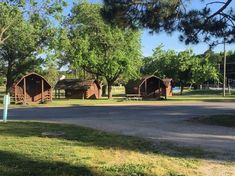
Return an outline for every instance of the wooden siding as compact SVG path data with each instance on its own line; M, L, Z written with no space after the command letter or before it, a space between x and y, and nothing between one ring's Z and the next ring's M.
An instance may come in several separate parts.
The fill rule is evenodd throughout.
M140 79L136 80L131 80L125 85L126 94L137 94L144 98L159 98L163 97L172 96L172 88L170 83L168 82L167 86L166 84L163 80L156 76L152 75L150 76L145 76ZM167 81L169 80L164 80L166 81Z
M11 96L14 97L15 101L15 103L27 103L36 102L51 101L52 99L51 89L53 88L51 86L42 76L35 73L31 73L31 74L26 75L13 85L11 93Z
M65 98L72 99L96 99L100 98L100 87L97 81L95 80L91 80L81 81L77 79L64 79L66 80L62 80L58 81L55 87L56 92L58 92L60 90L65 90Z

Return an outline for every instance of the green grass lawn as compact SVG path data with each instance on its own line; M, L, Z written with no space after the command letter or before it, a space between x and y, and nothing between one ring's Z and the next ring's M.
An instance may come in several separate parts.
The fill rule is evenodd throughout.
M235 127L235 115L215 115L207 117L202 117L194 118L193 121L196 122L197 122L210 125L215 125L229 127Z
M185 90L183 93L183 95L190 96L195 96L193 95L199 96L197 95L201 96L199 95L204 96L202 95L210 96L208 95L215 96L222 96L223 94L223 90L216 90L202 89L203 90L198 89L196 90ZM226 90L226 94L229 96L230 95L234 95L235 93L234 91L230 91L231 94L229 94L228 90ZM179 94L178 92L177 94Z
M235 102L235 96L233 95L228 96L224 97L219 95L195 95L191 96L187 95L175 95L171 97L166 98L168 99L167 100L163 99L163 100L154 99L144 100L127 100L125 97L121 96L113 97L113 99L107 99L107 97L103 97L99 99L95 100L91 100L87 99L86 100L78 99L53 99L53 101L48 103L39 105L37 104L31 104L31 106L79 106L83 106L106 105L111 104L115 105L116 104L121 105L119 104L125 105L140 104L138 105L159 104L166 104L169 102L191 102ZM19 107L19 105L16 106Z
M86 106L107 105L162 105L170 103L170 104L175 103L176 105L180 103L197 102L235 102L235 96L226 97L212 96L193 96L195 97L189 96L176 96L170 97L169 96L167 100L127 100L123 97L114 97L113 99L109 100L107 98L103 98L96 100L92 100L72 99L55 99L51 102L48 102L44 104L39 104L35 103L23 105L23 104L14 105L16 104L11 104L10 107L56 107L77 106ZM0 107L4 107L1 101L0 106Z
M234 94L223 97L221 91L207 90L200 90L186 91L185 90L184 95L175 94L174 96L170 97L169 96L167 100L152 100L154 99L146 100L126 100L126 99L123 94L117 94L118 93L123 93L123 91L121 92L118 87L117 91L116 89L116 95L110 100L107 99L107 97L103 97L100 99L96 100L92 100L70 99L53 99L53 101L45 104L29 104L33 107L37 107L40 106L44 107L57 106L86 106L103 105L107 104L120 105L120 104L127 105L137 104L141 105L141 104L145 105L152 104L166 104L169 102L192 102L235 102L235 96ZM14 104L10 106L13 107L23 107L27 106L27 107L30 105L15 105ZM2 107L2 101L3 95L2 97L0 93L0 107Z
M174 94L174 96L173 97L169 97L169 100L174 101L206 101L223 102L221 101L228 102L234 102L235 100L235 93L233 90L230 95L229 93L228 95L228 91L226 91L226 95L227 96L223 97L223 91L221 90L186 90L188 91L184 91L183 95L181 95L178 93Z
M93 105L116 104L130 105L133 104L144 104L142 105L149 104L166 104L169 102L186 102L184 101L190 102L188 101L197 102L235 102L235 96L229 96L225 97L219 96L206 95L202 96L183 96L175 95L177 96L168 97L168 99L166 100L152 100L154 99L146 100L126 100L126 98L124 97L114 97L113 99L109 100L107 98L103 98L96 100L86 100L72 99L68 100L64 99L57 100L53 100L53 102L49 102L48 104L41 106L63 106L84 105Z
M176 96L168 97L168 101L194 101L201 102L199 101L204 102L235 102L235 97L234 95L230 95L225 97L218 95L181 95L183 96L179 95L174 95Z
M86 128L69 125L50 124L46 123L28 122L10 122L6 124L0 123L0 175L3 176L75 176L88 176L92 175L97 176L157 176L182 176L187 175L192 176L203 175L203 168L209 167L211 163L207 159L207 155L202 150L194 148L178 147L165 143L154 144L145 140L137 138L111 134ZM40 134L43 132L65 132L64 136L58 137L45 137ZM235 166L228 163L220 166L230 167Z

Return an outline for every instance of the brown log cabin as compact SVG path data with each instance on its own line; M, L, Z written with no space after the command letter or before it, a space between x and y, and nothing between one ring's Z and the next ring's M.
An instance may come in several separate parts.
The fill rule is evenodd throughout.
M145 76L140 79L135 80L131 80L127 83L125 87L127 97L129 95L135 95L144 98L154 98L158 99L163 97L166 98L168 97L166 96L172 96L172 79L162 79L156 76L152 75L150 76Z
M84 81L77 79L64 79L59 81L58 81L55 86L56 98L61 98L60 93L61 90L64 90L65 94L65 98L70 99L96 99L100 98L100 87L99 83L95 80L82 80Z
M52 87L45 78L40 75L36 73L31 73L24 76L19 80L14 83L11 89L11 97L13 97L15 103L38 103L48 101L52 101Z

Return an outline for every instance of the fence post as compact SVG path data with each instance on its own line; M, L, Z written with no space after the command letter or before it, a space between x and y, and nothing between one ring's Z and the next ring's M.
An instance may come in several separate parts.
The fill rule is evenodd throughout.
M4 96L4 104L3 117L3 122L6 123L7 121L8 106L10 103L10 98L9 94L5 95Z

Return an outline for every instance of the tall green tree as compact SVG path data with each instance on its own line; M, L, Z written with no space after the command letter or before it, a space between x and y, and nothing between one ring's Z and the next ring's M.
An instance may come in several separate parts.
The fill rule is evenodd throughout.
M180 85L181 89L181 94L182 94L185 86L191 84L202 84L209 80L213 80L218 81L219 77L219 73L216 67L213 63L209 62L208 58L200 57L193 54L192 50L188 50L184 51L178 53L172 50L168 50L166 51L162 49L161 45L154 50L153 56L144 59L144 65L141 71L145 74L154 74L161 77L166 77L171 78Z
M3 38L5 39L0 48L0 58L1 74L6 76L7 80L6 87L6 91L9 92L10 88L14 82L14 81L27 72L35 71L40 68L40 64L42 63L42 59L40 59L40 55L44 54L44 49L49 50L51 46L51 42L55 36L57 30L54 26L55 24L55 20L59 18L62 11L62 6L65 5L62 1L52 0L45 1L23 0L14 0L10 1L6 0L2 0L0 4L0 29L5 29Z
M197 85L200 85L208 81L214 81L219 82L220 75L219 71L217 67L217 64L214 63L209 60L209 55L206 55L202 57L198 57L191 62L193 62L192 73L193 83Z
M63 35L61 42L61 44L65 49L63 53L65 57L63 58L69 58L71 64L72 64L76 67L80 67L86 71L93 74L97 77L103 77L106 79L108 86L108 97L112 98L111 88L115 81L123 75L128 75L129 78L137 77L141 63L141 55L140 34L139 32L128 29L123 30L116 26L111 26L104 21L99 12L102 6L97 4L90 4L86 2L82 2L73 7L71 16L66 23L68 33L67 37Z
M43 66L42 73L41 73L47 80L53 87L57 82L59 80L60 74L58 63L57 59L55 57L54 59L54 54L49 54L48 53L47 58L44 59L44 63L41 65Z

